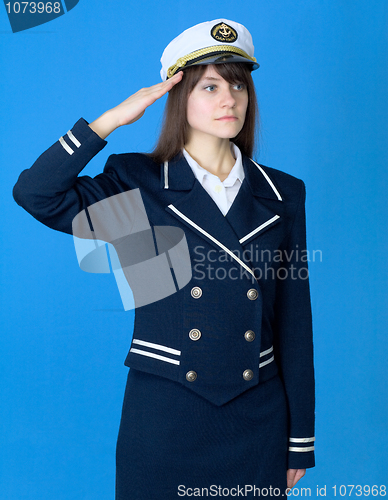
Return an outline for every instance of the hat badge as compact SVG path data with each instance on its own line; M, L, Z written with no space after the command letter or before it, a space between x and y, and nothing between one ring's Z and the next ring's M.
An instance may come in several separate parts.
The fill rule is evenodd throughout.
M238 36L236 31L230 26L225 23L219 23L212 27L211 32L210 32L212 37L219 42L228 43L232 43L236 41Z

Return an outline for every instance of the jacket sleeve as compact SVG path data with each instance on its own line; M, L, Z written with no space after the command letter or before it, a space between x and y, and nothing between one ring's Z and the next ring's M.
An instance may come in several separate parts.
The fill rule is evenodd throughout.
M80 212L87 207L100 200L118 193L122 191L117 172L118 159L117 155L110 155L104 169L104 173L98 175L94 178L87 176L78 177L79 173L94 156L106 146L107 142L99 137L82 117L71 129L38 158L32 167L22 172L13 190L13 194L15 201L40 222L56 230L72 234L72 220Z
M282 248L283 258L276 291L276 317L275 340L279 362L280 373L284 384L289 412L289 418L288 469L309 468L315 466L314 449L314 419L315 399L312 328L312 319L308 273L306 240L305 201L305 184L300 180L300 192L296 210L290 231Z

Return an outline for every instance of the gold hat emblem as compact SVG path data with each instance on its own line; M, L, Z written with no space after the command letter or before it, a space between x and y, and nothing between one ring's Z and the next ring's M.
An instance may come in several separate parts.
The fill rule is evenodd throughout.
M211 36L216 40L220 42L227 43L232 43L236 41L238 36L236 31L230 26L225 23L220 23L212 27L211 32Z

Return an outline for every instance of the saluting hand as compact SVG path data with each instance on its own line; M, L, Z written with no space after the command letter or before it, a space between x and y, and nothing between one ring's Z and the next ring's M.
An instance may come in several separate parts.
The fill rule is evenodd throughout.
M164 95L176 84L181 81L184 72L182 71L172 77L172 78L150 87L141 89L111 110L115 115L119 126L125 125L133 123L142 117L147 107L153 104L158 99Z
M167 93L171 88L182 80L183 74L182 70L171 78L160 83L147 88L142 88L117 106L107 111L89 125L103 140L117 128L121 126L133 123L142 117L147 107L151 105L158 99Z

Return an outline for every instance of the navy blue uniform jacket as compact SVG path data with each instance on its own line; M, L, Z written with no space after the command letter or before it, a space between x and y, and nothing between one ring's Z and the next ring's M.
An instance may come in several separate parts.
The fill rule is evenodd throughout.
M136 309L133 343L126 359L126 366L171 379L189 388L216 405L222 405L254 386L279 374L283 382L288 405L289 437L289 468L305 468L314 466L314 388L312 322L306 256L305 209L305 188L302 181L286 173L257 164L243 154L245 178L228 213L224 216L196 178L183 156L175 158L166 165L156 164L149 156L137 153L110 155L102 173L94 178L78 175L88 162L107 144L92 131L85 120L80 119L71 130L40 156L31 168L22 172L14 189L14 199L39 221L52 228L72 234L72 219L85 208L105 198L130 190L139 188L151 226L175 226L184 230L190 253L193 272L190 283L167 298ZM192 339L188 334L193 328L202 332L199 340ZM195 372L196 378L186 376L189 372ZM194 287L202 293L191 293Z

